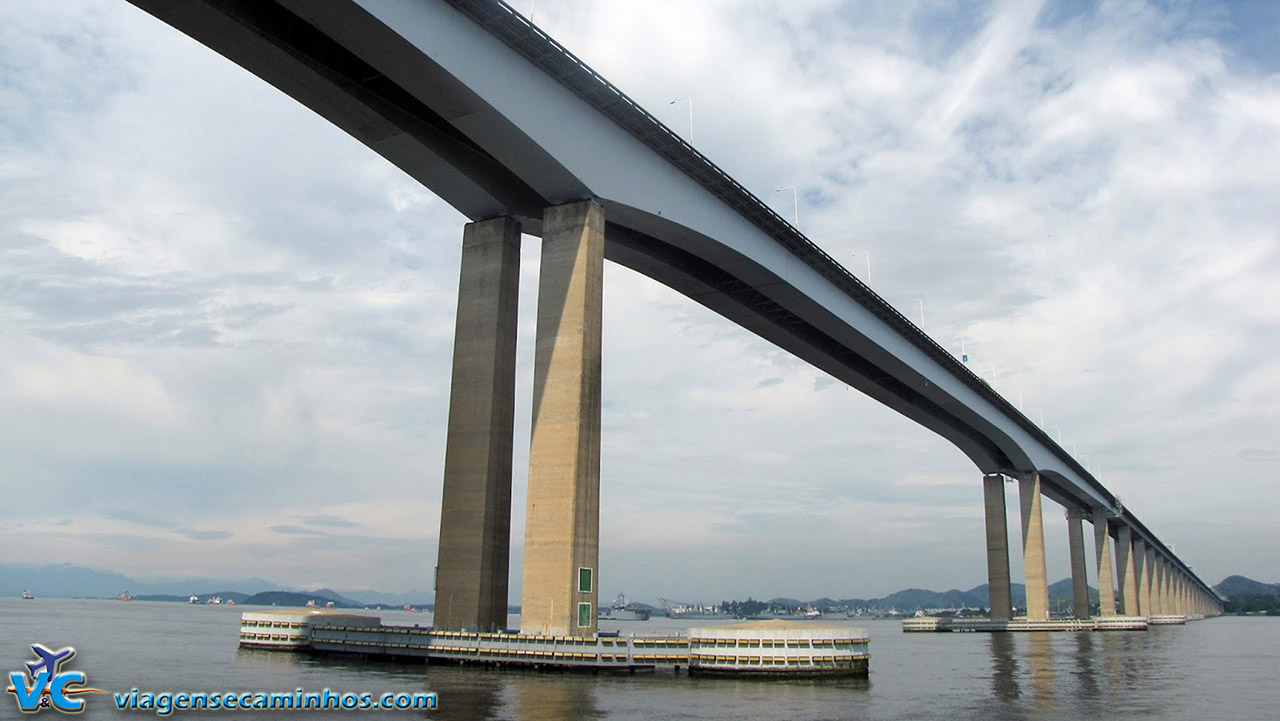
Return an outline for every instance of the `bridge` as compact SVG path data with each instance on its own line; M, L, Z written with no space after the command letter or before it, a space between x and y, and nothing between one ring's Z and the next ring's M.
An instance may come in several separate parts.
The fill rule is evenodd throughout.
M522 233L542 237L524 570L522 631L588 637L597 632L602 272L605 258L663 283L952 442L982 473L991 617L1012 619L1005 486L1017 481L1029 621L1049 619L1041 502L1045 497L1066 508L1076 617L1089 616L1084 521L1092 525L1102 616L1212 615L1221 612L1221 600L1201 578L1061 446L975 374L758 198L530 21L497 0L129 0L303 103L396 165L473 221L464 226L436 588L436 627L446 630L502 630L506 623L519 247Z

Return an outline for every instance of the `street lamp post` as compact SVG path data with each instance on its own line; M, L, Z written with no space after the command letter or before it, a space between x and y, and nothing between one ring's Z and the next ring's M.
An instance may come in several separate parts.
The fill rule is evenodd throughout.
M866 257L867 280L866 285L870 288L872 285L872 279L870 255L869 251L865 250L857 251L853 253L852 258L855 259L860 255L865 255Z
M681 101L687 101L688 105L689 137L689 144L694 145L694 110L692 96L685 95L687 96L682 96L670 102L669 104L673 105Z
M784 186L776 189L775 192L781 192L789 189L793 192L794 212L794 225L797 230L799 225L798 218L798 191L796 186Z
M919 304L920 316L920 326L923 330L925 323L925 314L924 309L923 300L919 298L915 298L905 301L908 303L915 302Z

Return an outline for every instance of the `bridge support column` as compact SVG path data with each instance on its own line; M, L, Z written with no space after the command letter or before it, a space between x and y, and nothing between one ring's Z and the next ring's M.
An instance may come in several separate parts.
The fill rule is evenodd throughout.
M1046 561L1044 551L1043 522L1041 510L1041 485L1038 473L1032 472L1022 476L1019 480L1019 490L1022 524L1027 620L1047 620L1049 616Z
M507 618L516 337L520 240L520 225L510 217L470 223L464 230L443 483L443 492L436 585L434 626L441 630L505 630Z
M1138 575L1138 606L1142 607L1142 616L1156 616L1156 594L1152 593L1155 587L1156 557L1156 549L1143 542L1142 574Z
M1132 539L1132 529L1126 525L1120 525L1117 530L1117 551L1118 577L1120 588L1121 611L1123 615L1132 616L1139 616L1134 550Z
M1136 586L1137 604L1137 615L1144 616L1150 616L1150 588L1148 580L1148 574L1147 551L1145 542L1139 538L1132 542Z
M1114 581L1112 566L1111 538L1109 533L1107 512L1103 509L1095 509L1093 519L1096 563L1100 601L1100 608L1099 612L1101 616L1114 616L1116 612L1116 605Z
M983 477L990 613L992 619L1009 620L1012 616L1008 538L1004 478L1001 474L990 474Z
M1166 564L1163 556L1157 556L1153 568L1153 583L1152 604L1155 615L1164 615L1169 612L1166 607L1166 601L1165 570Z
M522 605L522 631L558 635L591 636L597 632L602 307L605 218L603 208L592 200L548 208L544 215L536 341Z
M1084 513L1076 510L1067 510L1067 519L1073 594L1073 608L1075 619L1088 619L1090 615L1090 607L1087 578L1087 565L1082 524Z

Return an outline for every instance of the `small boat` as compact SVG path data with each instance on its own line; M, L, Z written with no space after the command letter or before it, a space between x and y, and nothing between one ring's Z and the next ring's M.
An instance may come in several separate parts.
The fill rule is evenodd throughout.
M191 595L188 600L188 604L199 604L199 599L197 595Z
M24 589L20 596L24 600L33 600L35 597L29 589Z
M127 590L118 596L118 600L123 601L132 601L133 599L128 590Z
M236 605L236 602L232 599L227 599L225 602L226 605Z
M220 596L213 596L206 600L206 605L221 605L223 601Z
M407 612L416 613L420 613L421 611L411 606L410 604L406 603L403 607L403 611Z
M306 608L314 608L316 607L316 603L314 599L308 601L305 605Z
M325 605L326 610L327 609L331 609L335 608L335 603L332 601L327 601Z

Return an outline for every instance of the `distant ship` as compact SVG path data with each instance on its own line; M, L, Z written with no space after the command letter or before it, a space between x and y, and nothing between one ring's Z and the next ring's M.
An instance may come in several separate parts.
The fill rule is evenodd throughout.
M35 597L29 589L24 589L20 596L24 600L33 600Z
M123 601L132 601L133 599L128 590L126 590L118 596L118 600Z
M599 618L603 620L626 621L645 621L649 619L651 614L650 610L627 602L624 594L620 593L611 606L601 608Z
M188 602L190 604L197 604L199 603L199 599L197 595L193 595L189 597Z
M420 610L411 606L410 604L406 603L403 607L403 611L414 613L420 613Z
M720 607L712 605L691 604L660 598L660 602L666 610L669 617L675 619L690 619L688 620L730 618L729 614L725 613Z
M219 596L212 596L205 601L206 605L222 605L223 599Z

